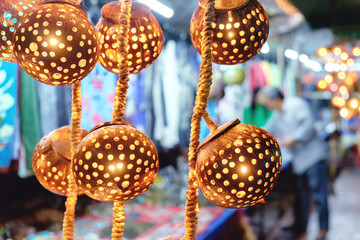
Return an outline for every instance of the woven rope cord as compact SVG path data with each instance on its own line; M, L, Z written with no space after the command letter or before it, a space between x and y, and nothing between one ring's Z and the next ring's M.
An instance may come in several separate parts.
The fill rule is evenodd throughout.
M112 234L111 236L113 240L122 240L123 238L123 234L125 223L125 212L124 214L125 205L123 201L117 201L115 203L114 201L113 213L114 211L113 219L113 223Z
M118 122L122 122L124 120L126 103L127 97L127 91L129 87L128 83L129 79L128 52L127 46L128 48L130 22L132 2L132 0L123 0L121 6L120 19L119 30L117 36L118 36L117 40L119 45L118 50L118 55L120 60L118 65L119 69L119 79L117 83L115 96L112 116L114 121ZM111 234L113 240L122 240L125 223L125 215L124 211L125 205L123 200L119 200L114 202L113 213L114 211L113 217L112 236Z
M188 187L186 201L185 224L185 229L184 240L194 240L196 236L197 225L198 197L197 182L195 172L195 167L197 155L197 151L199 144L200 124L201 118L207 106L210 88L212 83L212 36L213 32L211 24L212 24L214 17L214 10L215 0L207 0L205 7L204 24L201 54L202 62L200 68L200 78L196 100L191 123L191 131L189 152L188 156L189 160L189 174Z
M119 45L118 50L118 54L120 59L119 64L119 79L117 83L115 99L113 108L113 112L112 116L114 121L122 122L124 118L125 113L126 99L127 91L129 87L128 83L129 79L129 74L130 74L129 70L128 61L128 51L127 46L128 48L129 35L128 31L130 27L130 20L131 14L132 0L123 0L121 5L120 22L119 30L118 35L118 41Z
M206 109L203 113L203 117L205 121L211 132L215 131L219 126L216 124L214 122L210 116L207 110Z
M75 210L75 206L77 201L77 197L78 187L76 183L73 175L72 168L73 163L71 160L70 169L68 192L67 199L65 203L66 209L64 216L63 225L63 240L72 240L74 233ZM81 103L81 82L77 81L73 86L72 91L72 108L71 125L72 123L71 130L71 156L73 156L75 149L81 141L81 127L80 129L81 121L81 112L82 108Z

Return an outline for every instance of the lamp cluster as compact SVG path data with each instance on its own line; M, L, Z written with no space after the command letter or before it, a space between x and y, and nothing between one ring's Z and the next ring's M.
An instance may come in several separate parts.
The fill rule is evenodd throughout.
M323 91L326 90L330 92L333 96L331 102L334 107L339 108L339 113L342 118L352 118L360 114L360 101L357 95L359 89L358 82L358 76L357 72L353 70L355 66L355 62L356 58L360 57L360 48L356 46L348 49L344 46L334 46L329 49L323 47L318 50L318 55L325 59L325 68L329 73L325 75L323 79L319 80L317 84L318 89Z
M112 72L122 74L120 65L126 57L128 72L135 74L152 64L160 54L163 46L163 34L160 26L148 7L138 2L132 3L130 14L130 26L128 30L127 57L119 53L119 46L125 44L119 40L124 33L120 26L121 12L124 2L110 2L103 7L102 16L96 28L89 22L87 13L75 1L67 0L58 1L14 0L1 1L0 15L2 40L0 47L1 60L17 62L27 73L40 82L56 86L63 86L77 83L90 73L98 60L104 68ZM68 179L71 172L79 188L78 194L84 193L90 197L102 201L115 201L135 198L149 189L155 180L159 167L158 155L153 143L146 135L127 123L115 120L95 126L89 133L81 129L82 140L72 155L70 148L71 127L60 128L44 137L36 147L33 156L33 169L40 183L46 188L58 194L67 195ZM196 169L197 183L207 199L220 206L233 208L246 207L263 201L273 187L281 169L281 155L279 146L275 139L264 130L250 125L241 124L238 119L214 130L201 144L198 150ZM215 5L215 16L211 26L213 31L212 46L213 62L221 64L238 64L249 60L257 54L268 37L269 21L266 12L257 0L240 0L228 2L219 0ZM191 38L196 49L201 52L204 23L203 19L208 2L201 0L191 22Z

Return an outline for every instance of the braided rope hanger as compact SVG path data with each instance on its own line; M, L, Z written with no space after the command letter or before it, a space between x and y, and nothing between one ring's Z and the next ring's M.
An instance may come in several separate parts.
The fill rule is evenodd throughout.
M214 18L215 6L215 0L207 0L205 6L204 24L202 44L200 74L200 80L198 85L198 89L191 123L191 131L190 144L188 156L189 162L189 173L188 188L186 200L185 225L185 229L184 240L192 240L196 239L198 203L198 187L195 172L195 167L197 156L197 150L199 145L200 125L201 117L205 114L207 121L211 123L210 118L206 113L206 109L208 102L209 93L212 82L212 36L213 32L212 27L212 23ZM210 124L211 128L215 128L215 124Z
M127 91L129 87L128 83L129 79L128 52L128 48L130 22L132 2L132 0L123 0L121 5L120 18L119 31L117 35L119 44L118 51L118 55L120 59L118 66L119 68L119 79L116 86L115 91L116 91L115 96L113 108L112 119L113 122L123 122L125 114L125 109L127 97ZM114 212L113 218L112 239L117 240L122 240L125 223L125 212L124 214L125 205L123 200L119 200L114 202L113 212Z
M63 240L72 240L74 236L75 207L77 200L78 187L74 178L73 173L73 162L71 161L70 165L70 169L68 191L67 199L65 203L66 209L64 216L63 225ZM80 129L81 121L81 112L82 108L81 103L81 83L82 82L78 81L74 83L72 90L72 104L71 127L71 156L73 156L76 148L81 141L81 127Z

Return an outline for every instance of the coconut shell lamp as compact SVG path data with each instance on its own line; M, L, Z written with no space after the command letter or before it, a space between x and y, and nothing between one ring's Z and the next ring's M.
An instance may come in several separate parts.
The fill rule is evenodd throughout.
M16 60L13 49L13 36L20 20L26 13L43 1L44 0L2 0L0 3L0 33L1 37L0 44L0 60L11 62L16 62Z
M50 133L43 137L37 145L33 154L33 169L36 176L41 185L45 187L48 190L56 194L68 196L68 188L70 171L71 157L71 126L65 126ZM81 139L87 135L87 131L81 129ZM84 192L79 191L78 194L82 194Z
M242 63L247 61L254 57L260 51L262 46L267 39L269 30L269 22L267 14L261 4L256 0L217 0L215 3L215 8L214 19L212 23L213 34L212 43L212 58L214 63L230 65ZM199 53L201 52L202 31L204 27L204 22L203 18L205 10L205 0L201 0L199 6L195 11L192 18L190 31L193 44Z
M80 6L72 2L60 1L48 1L41 4L19 20L19 25L14 36L14 49L17 61L26 72L37 80L44 83L56 86L62 86L69 85L86 77L94 67L98 58L98 41L96 31L94 27L90 22L86 13Z
M239 120L236 120L220 127L210 134L199 146L199 153L196 165L196 172L200 189L206 198L213 203L219 206L227 208L238 208L251 206L264 201L264 197L269 194L280 172L281 166L281 154L279 146L275 139L267 132L260 128L251 125L241 124Z
M128 59L129 71L134 74L146 68L154 62L162 51L163 41L163 35L161 27L155 18L151 13L149 8L143 4L137 2L133 2L131 10L130 25L128 32L129 36L128 43ZM118 38L120 31L120 11L122 3L120 0L106 4L102 9L102 17L97 24L97 28L99 32L100 50L99 62L107 70L115 73L119 73L119 69L118 64L120 60L120 55L117 49L119 47Z
M94 128L86 138L79 144L74 156L74 165L73 172L78 185L87 195L94 199L101 201L108 201L112 202L120 200L126 200L134 198L143 193L151 187L156 178L159 167L158 156L154 145L150 139L138 130L128 124L116 123L105 123Z

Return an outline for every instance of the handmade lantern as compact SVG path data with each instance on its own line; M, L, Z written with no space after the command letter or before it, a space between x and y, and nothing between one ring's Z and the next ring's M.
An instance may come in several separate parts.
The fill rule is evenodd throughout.
M80 188L90 197L100 201L111 201L126 200L134 198L143 193L151 187L156 178L159 167L158 156L154 145L150 139L138 130L130 125L121 123L104 123L94 128L90 133L79 145L74 156L74 176Z
M232 1L220 0L215 2L215 17L212 25L213 33L212 46L213 62L220 64L224 64L229 65L242 63L249 60L255 56L261 49L268 36L269 26L269 22L267 14L260 3L256 0L234 0ZM201 46L203 26L203 21L205 1L203 0L195 11L191 23L191 38L194 45L198 52L201 53Z
M63 86L71 84L82 79L89 74L96 64L98 56L98 43L96 31L92 24L89 21L86 12L79 6L68 2L54 1L50 1L40 5L20 20L19 26L15 33L14 38L15 44L14 49L17 60L23 69L35 79L44 83L56 86Z
M65 126L50 133L43 137L37 145L33 154L33 170L39 182L48 190L56 194L68 196L68 187L71 159L71 126ZM81 134L82 138L87 135L87 131L81 129ZM83 194L80 190L77 194Z
M156 60L162 50L163 42L163 35L161 27L155 18L151 13L149 7L137 2L132 3L129 32L128 53L128 59L129 71L134 74L146 68ZM120 17L121 2L117 1L106 4L102 9L102 16L97 25L99 33L100 47L100 52L99 61L103 67L112 72L119 73L119 69L118 64L120 60L120 55L117 50L119 45L118 40L118 35L121 34L119 25Z
M242 124L237 120L220 127L208 136L199 146L199 153L196 165L196 171L199 187L206 198L213 203L219 206L229 208L237 208L251 206L259 202L264 202L264 198L273 187L276 180L280 172L282 160L279 146L275 139L269 133L262 129L254 126Z
M1 36L0 45L0 60L11 62L16 62L15 56L13 50L13 36L18 24L19 20L29 11L44 0L0 0L0 32Z

